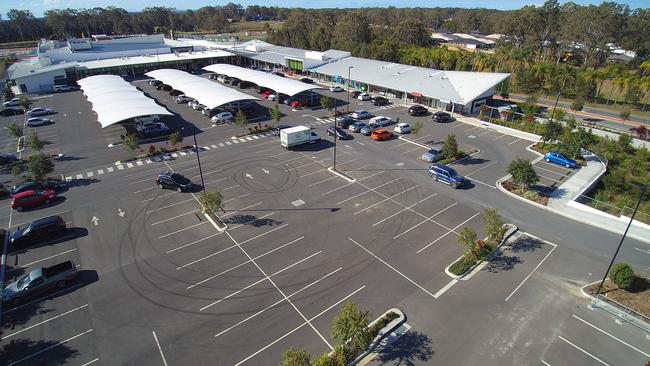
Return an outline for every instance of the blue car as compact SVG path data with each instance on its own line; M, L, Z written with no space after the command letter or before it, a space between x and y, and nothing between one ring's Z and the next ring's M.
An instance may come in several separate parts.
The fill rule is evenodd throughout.
M564 166L568 168L574 169L578 168L578 164L575 160L570 158L563 153L554 151L551 151L544 156L545 161L555 163Z
M467 181L464 177L460 175L452 168L447 166L440 163L436 163L428 168L429 175L436 180L450 185L454 188L457 188L463 185Z

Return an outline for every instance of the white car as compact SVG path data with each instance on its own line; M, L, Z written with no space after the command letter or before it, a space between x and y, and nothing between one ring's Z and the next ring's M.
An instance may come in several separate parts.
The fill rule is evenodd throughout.
M351 114L352 118L357 119L366 119L371 117L372 115L368 112L364 110L359 110L355 111Z
M389 118L384 116L377 116L372 118L371 118L369 122L377 125L381 127L384 127L388 125L392 124L393 121Z
M212 123L215 124L225 123L232 120L234 118L231 112L221 112L212 117L211 120Z
M328 89L332 92L339 92L344 91L342 90L344 89L339 86L332 86Z
M267 97L268 100L275 101L277 99L277 95L275 94L269 94Z
M396 125L394 129L394 132L400 134L407 134L411 132L411 126L406 123L401 122Z
M196 109L194 110L200 111L207 107L206 106L202 104L198 103L196 103L195 105L194 103L193 109Z
M189 102L188 100L187 106L191 108L194 108L195 105L199 103L197 102L199 101L191 100Z
M360 94L359 94L357 98L358 99L363 101L367 101L371 99L371 97L369 93L365 92Z
M56 92L62 92L73 91L77 89L73 86L65 85L56 85L53 87L53 91Z
M27 120L26 125L29 127L34 127L48 125L53 123L50 119L41 117L32 117Z
M3 105L5 107L21 106L21 99L19 98L14 98L9 101L4 102Z
M54 110L49 108L34 108L25 113L30 117L34 117L38 116L49 115L54 113Z

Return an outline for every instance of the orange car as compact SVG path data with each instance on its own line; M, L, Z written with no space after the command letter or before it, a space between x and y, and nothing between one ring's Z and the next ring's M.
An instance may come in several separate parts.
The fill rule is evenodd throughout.
M379 141L389 139L393 137L393 133L390 131L383 129L379 129L372 131L371 134L372 139Z

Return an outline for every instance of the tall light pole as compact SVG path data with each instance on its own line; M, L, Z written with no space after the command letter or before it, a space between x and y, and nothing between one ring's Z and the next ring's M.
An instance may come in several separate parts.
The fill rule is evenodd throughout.
M197 144L196 133L196 127L194 126L192 130L194 142L194 144L197 160L198 165L200 174L202 190L205 191L204 176L203 178L202 168L199 155L199 148ZM184 127L180 129L182 131L186 128Z
M350 109L350 90L351 69L355 67L353 66L349 66L348 69L347 89L347 102L348 106L347 107L349 111Z
M641 188L641 191L637 203L626 228L615 252L612 258L601 282L596 292L595 297L597 298L600 293L604 283L619 251L625 238L628 231L634 219L634 217L646 192L647 186L639 182L631 181L631 183Z
M337 131L336 126L337 126L336 122L337 110L337 105L338 99L334 98L335 105L334 108L334 149L333 166L333 170L336 171L336 157L337 139L338 141L337 135ZM349 95L348 93L348 97L349 99Z

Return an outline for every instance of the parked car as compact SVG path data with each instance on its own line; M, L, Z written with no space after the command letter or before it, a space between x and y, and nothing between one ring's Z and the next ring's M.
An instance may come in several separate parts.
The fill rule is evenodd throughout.
M373 123L369 123L368 125L362 128L359 132L364 135L366 136L370 136L372 132L372 131L376 130L380 128L380 126Z
M246 89L255 85L254 83L246 81L240 81L239 86L240 89Z
M179 90L175 89L174 89L169 92L170 97L171 96L176 97L176 96L183 95L183 92Z
M234 117L232 113L227 111L223 112L218 113L211 118L211 123L216 124L226 123L234 119Z
M235 86L239 85L239 84L241 80L236 78L232 78L229 83L231 86Z
M144 137L152 136L157 135L166 135L171 133L171 129L164 123L160 122L149 122L136 126L136 130L138 134Z
M197 101L192 99L187 102L187 106L191 108L194 108L195 104L196 105L200 103Z
M415 106L411 106L408 111L409 115L414 116L422 116L428 114L428 112L427 108L421 105L413 105Z
M75 86L65 85L56 85L53 87L53 91L58 93L59 92L64 92L75 91L76 89L76 87Z
M180 192L189 190L193 187L193 183L187 178L179 173L175 173L171 171L167 171L160 173L156 179L156 183L159 189L174 189Z
M161 90L167 92L169 92L173 90L172 86L165 84L164 83L161 87Z
M42 294L56 288L62 289L66 286L68 282L73 280L77 275L76 265L71 261L66 261L53 266L37 268L26 274L19 280L9 284L3 289L2 297L4 302L11 304L12 306L16 306L28 299Z
M271 94L267 96L267 99L271 101L275 101L277 99L277 95L275 94Z
M568 168L575 169L579 167L579 166L575 160L570 158L564 153L555 151L551 151L544 156L544 160L547 162L551 162L557 164L562 165Z
M149 80L149 85L153 86L157 86L162 84L162 81L156 80Z
M443 155L441 149L437 148L432 148L422 154L421 159L422 160L429 163L432 163L442 159Z
M300 78L299 81L304 82L302 83L313 84L314 82L314 80L306 77L302 77L304 78Z
M340 127L338 127L330 126L327 130L327 134L331 136L336 135L336 138L340 140L347 140L352 138L353 137Z
M339 86L332 86L328 89L332 92L339 92L344 91L342 90L344 89Z
M14 154L0 153L0 165L3 165L11 163L18 160L18 159Z
M371 97L369 93L365 92L361 93L357 96L357 99L364 101L367 101L371 99Z
M400 134L407 134L411 132L411 127L409 124L402 122L400 122L394 127L393 132Z
M451 120L451 115L448 113L439 111L434 113L433 112L432 120L435 122L441 123L450 122Z
M436 163L428 168L429 175L436 180L450 185L454 188L457 188L463 185L466 181L464 177L460 175L452 168L440 163Z
M373 98L371 98L371 102L372 104L377 106L381 106L389 104L389 100L386 98L381 96L377 96Z
M11 205L12 209L16 209L18 211L22 211L26 208L31 208L39 206L45 204L45 205L50 204L57 194L52 190L36 191L38 190L30 190L19 193L11 195L13 199Z
M303 102L295 100L290 103L290 107L298 109L303 107L304 106Z
M383 116L377 116L372 118L368 121L371 123L373 123L381 127L384 127L389 125L393 123L393 122L390 118Z
M24 110L16 108L7 107L0 110L0 115L3 116L12 116L19 115L24 113Z
M348 129L350 125L356 121L350 116L348 115L341 115L336 117L337 123L338 126L344 129Z
M202 109L201 112L203 115L211 118L214 115L213 110L208 107L206 107Z
M177 104L181 104L191 102L189 101L193 101L193 99L183 94L179 95L174 99Z
M48 118L40 117L32 117L27 120L26 125L29 127L34 127L48 125L53 123L53 121Z
M373 117L371 116L373 115L364 110L356 110L351 114L352 118L357 119L365 119Z
M351 98L355 98L356 99L362 92L358 90L354 90L350 92L350 96Z
M44 239L54 239L58 236L66 231L66 222L61 216L50 216L33 221L22 227L17 227L11 236L11 244L15 247L38 243Z
M265 91L261 93L261 97L266 99L270 95L274 94L274 91L270 90L265 90Z
M390 131L385 129L377 129L371 132L371 138L377 141L387 140L392 138L394 134Z
M3 107L9 107L20 106L21 104L21 98L16 97L8 101L6 101L3 103Z
M25 113L30 117L34 117L48 115L53 114L56 112L52 109L48 108L34 108Z
M12 196L20 193L33 190L40 191L49 190L56 191L65 187L65 182L61 180L51 179L47 179L40 181L33 181L27 182L17 186L14 186L11 191Z
M361 131L361 129L362 129L368 126L368 124L364 122L362 122L358 121L360 122L355 122L351 124L348 128L351 131L357 133Z
M160 116L158 115L150 115L146 116L147 115L143 116L134 117L134 122L137 124L143 124L148 123L159 122L160 120Z
M194 110L200 111L207 107L206 106L202 104L198 103L196 103L195 105L194 103L193 109L196 109Z
M289 125L277 125L273 130L273 135L278 136L280 135L280 131L284 129L291 128L295 126Z
M212 80L216 80L217 79L219 75L215 73L212 73L208 75L208 79Z

